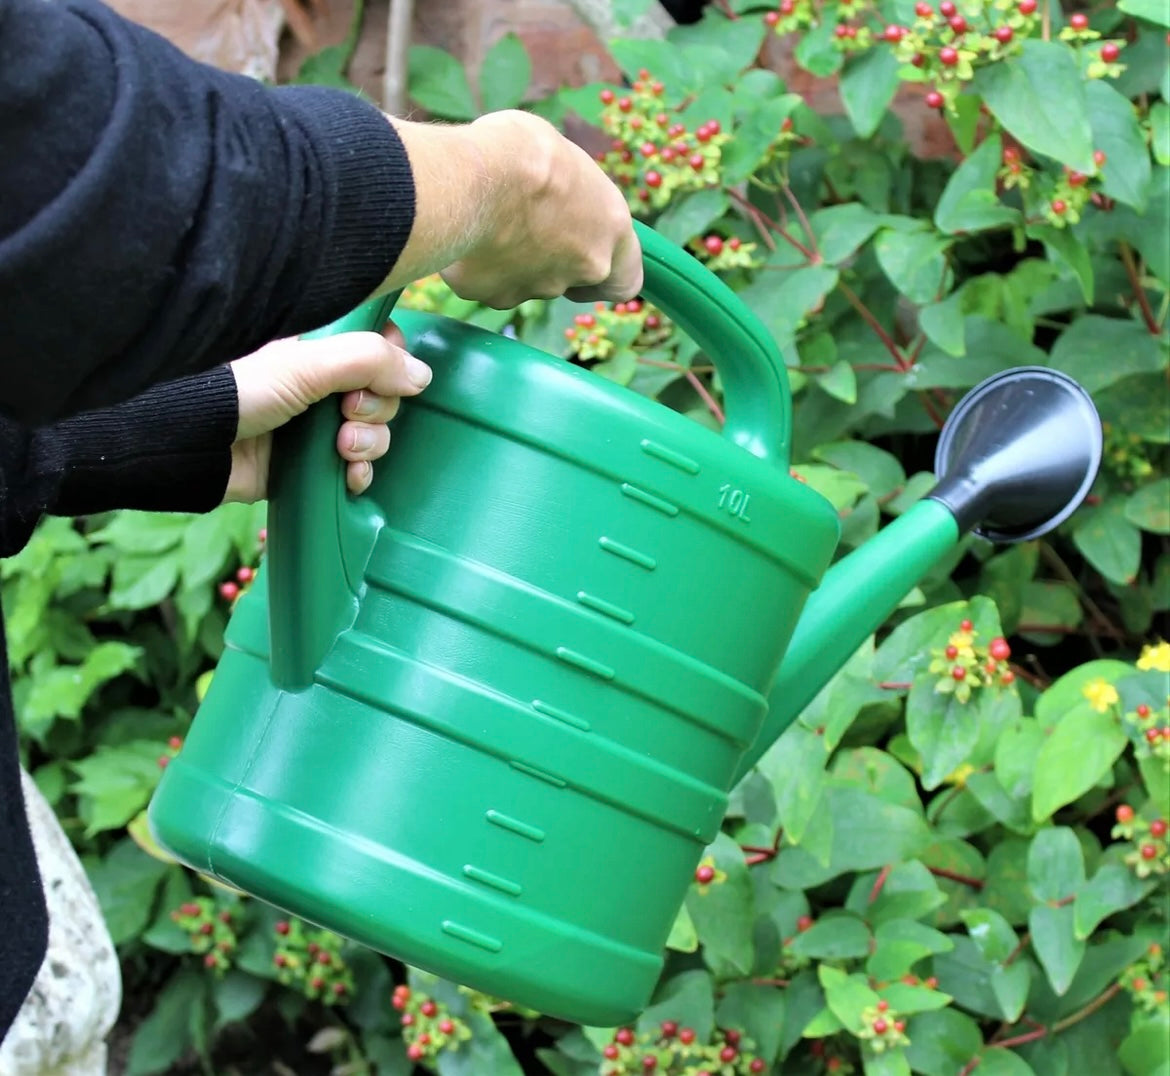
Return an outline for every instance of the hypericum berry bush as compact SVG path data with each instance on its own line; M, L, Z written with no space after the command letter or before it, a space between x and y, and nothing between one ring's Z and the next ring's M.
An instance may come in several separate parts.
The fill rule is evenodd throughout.
M1106 421L1103 470L1086 504L1051 536L998 550L973 537L916 588L735 791L722 834L703 854L667 945L666 971L649 1008L630 1028L573 1027L422 974L180 869L152 844L141 813L207 685L231 608L263 556L263 509L228 508L199 519L126 513L91 521L47 520L24 553L0 567L23 748L29 766L83 854L123 962L131 1073L252 1072L378 1076L704 1076L862 1074L873 1076L1166 1076L1170 1035L1167 961L1170 796L1170 381L1166 324L1170 303L1170 14L1163 0L1063 4L1050 0L714 0L700 24L674 29L665 41L618 39L608 43L624 79L565 90L529 106L557 123L571 113L595 126L595 152L636 213L721 276L761 318L782 351L795 401L793 476L827 496L840 513L847 551L929 489L936 430L966 388L1010 365L1049 364L1078 378ZM724 421L721 383L709 360L648 298L593 308L560 301L495 312L455 298L436 276L407 288L402 304L511 334L718 429ZM454 120L521 103L531 67L519 39L508 34L490 52L473 87L454 57L420 46L413 54L410 94L430 114ZM815 75L841 105L814 110L799 91ZM333 53L303 77L342 81L345 58ZM635 14L646 0L613 0L616 13Z

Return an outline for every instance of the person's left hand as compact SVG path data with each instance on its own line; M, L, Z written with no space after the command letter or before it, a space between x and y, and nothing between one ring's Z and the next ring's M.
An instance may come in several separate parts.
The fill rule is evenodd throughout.
M336 450L347 463L346 484L353 493L362 493L371 483L373 462L386 454L391 434L386 424L396 415L401 397L417 395L430 383L431 369L405 351L402 333L391 324L382 332L353 332L315 340L282 339L232 363L239 401L238 434L232 448L232 466L224 501L252 502L266 498L273 431L326 397L342 392Z

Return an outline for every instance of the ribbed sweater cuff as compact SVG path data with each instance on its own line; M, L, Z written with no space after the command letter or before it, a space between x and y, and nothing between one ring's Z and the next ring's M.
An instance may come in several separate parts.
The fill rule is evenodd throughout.
M404 249L413 226L416 204L414 179L404 145L391 123L378 109L350 93L322 87L286 86L273 91L280 99L281 111L301 126L310 144L328 149L318 157L329 190L323 203L330 208L330 216L321 232L317 267L297 312L298 321L319 325L332 320L370 294L388 275Z
M80 415L52 428L53 451L63 472L53 513L61 515L83 515L120 508L160 511L206 512L222 502L231 469L231 448L238 426L238 397L234 375L226 364L202 374L162 384L119 406Z

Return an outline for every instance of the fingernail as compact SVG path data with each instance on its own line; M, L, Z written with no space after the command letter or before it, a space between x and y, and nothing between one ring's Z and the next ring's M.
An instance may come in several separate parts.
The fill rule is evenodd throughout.
M371 415L377 410L377 403L372 394L362 391L359 397L358 403L354 409L354 414L360 416L366 416Z
M374 435L373 431L367 428L358 428L353 431L351 451L360 452L368 450L374 446Z
M432 370L427 364L407 353L405 357L405 365L407 374L411 382L419 389L425 388L430 382L432 378Z

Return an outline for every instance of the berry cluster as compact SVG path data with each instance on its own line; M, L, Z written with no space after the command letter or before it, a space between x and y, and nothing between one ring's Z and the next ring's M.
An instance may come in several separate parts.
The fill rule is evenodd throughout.
M209 897L199 897L182 904L170 913L170 918L189 935L192 952L202 956L204 966L221 976L231 967L232 955L239 946L235 926L238 913L234 907L219 906Z
M248 588L255 578L256 570L253 566L243 565L237 569L233 578L220 583L218 589L220 596L230 603L234 603ZM267 528L262 528L257 535L261 548L261 556L267 537Z
M1059 228L1078 223L1085 208L1090 202L1100 208L1110 208L1112 203L1100 190L1100 180L1065 166L1061 174L1054 178L1046 174L1036 186L1037 197L1030 208L1042 214L1048 223ZM1002 166L997 176L1005 189L1018 188L1023 192L1032 190L1036 172L1024 159L1023 150L1013 145L1007 145L1002 152ZM1095 150L1092 156L1098 169L1103 168L1107 158L1103 151Z
M1125 42L1121 40L1108 40L1102 42L1093 50L1086 74L1090 78L1117 77L1126 69L1118 61ZM1081 47L1101 40L1101 34L1090 28L1088 16L1080 11L1069 15L1068 24L1060 31L1059 40Z
M1120 984L1130 995L1135 1006L1150 1014L1165 1006L1170 995L1168 988L1170 984L1163 945L1152 943L1148 946L1145 956L1126 969L1119 979Z
M165 769L173 758L177 755L182 746L183 740L178 736L173 736L168 739L167 743L168 751L157 758L157 763L160 769Z
M693 239L688 245L698 258L702 261L713 271L720 271L740 268L749 269L755 268L762 264L762 259L757 258L757 244L753 242L746 242L735 236L726 238L714 233ZM786 119L783 123L791 125L791 121Z
M675 1020L665 1020L655 1030L636 1035L632 1028L618 1028L611 1042L602 1049L603 1060L599 1076L632 1076L637 1073L659 1076L752 1076L768 1071L768 1063L751 1053L750 1045L736 1029L717 1029L712 1043L700 1043L694 1029L680 1026Z
M298 919L278 921L274 927L277 943L273 961L277 971L277 979L283 985L295 985L311 1000L321 1000L326 1006L348 1002L353 996L354 984L352 973L340 954L344 940L328 931L310 928Z
M611 305L601 302L595 304L593 312L576 315L572 326L566 327L564 333L570 356L580 361L608 360L623 348L655 346L664 342L673 330L668 318L650 304L635 299Z
M729 139L717 119L708 119L692 131L677 118L677 109L667 107L663 100L665 87L644 68L628 93L607 88L599 93L603 108L601 119L602 128L611 139L610 149L596 158L625 192L632 210L659 209L668 204L676 193L701 189L718 183L723 146Z
M831 1052L834 1048L834 1043L821 1039L814 1039L809 1046L809 1053L820 1066L820 1070L832 1076L851 1076L856 1071L855 1067L846 1056Z
M701 893L706 893L710 886L721 884L726 881L727 875L716 867L714 860L711 856L705 856L696 868L694 875L695 883Z
M808 29L816 22L817 12L812 0L780 0L778 7L774 10L767 12L764 17L765 24L773 29L780 36Z
M465 1023L450 1014L447 1008L427 995L402 984L395 988L392 998L392 1006L400 1012L407 1057L414 1063L436 1058L440 1051L447 1049L456 1050L461 1043L471 1038L471 1031Z
M863 1027L858 1033L858 1037L869 1044L869 1048L876 1053L881 1053L888 1049L904 1047L910 1043L905 1033L906 1024L890 1007L888 1002L883 999L877 1002L876 1006L868 1007L862 1013Z
M971 620L965 619L960 622L958 631L951 634L945 647L931 650L932 660L928 672L940 676L934 691L946 694L953 694L960 703L968 702L973 692L981 687L994 685L1007 686L1014 682L1015 676L1009 664L1011 649L1004 637L995 637L986 647L975 645L977 633Z
M1165 770L1170 771L1170 698L1165 705L1158 710L1145 703L1138 704L1134 710L1125 715L1125 721L1131 736L1137 745L1136 752L1139 758L1151 756L1161 760Z
M1147 455L1140 435L1119 429L1109 422L1102 422L1102 428L1104 435L1103 458L1105 464L1118 478L1127 483L1137 483L1151 476L1154 472L1154 467Z
M793 945L796 935L792 935L783 939L775 974L776 978L785 979L790 979L811 963L810 958L794 952ZM796 934L803 933L811 928L815 922L812 916L806 914L798 917L796 924Z
M1163 875L1170 873L1170 844L1167 840L1168 824L1165 818L1147 819L1137 814L1129 804L1121 804L1116 810L1116 824L1111 832L1114 837L1132 842L1134 848L1124 856L1124 862L1131 867L1138 878L1146 878L1152 874Z

